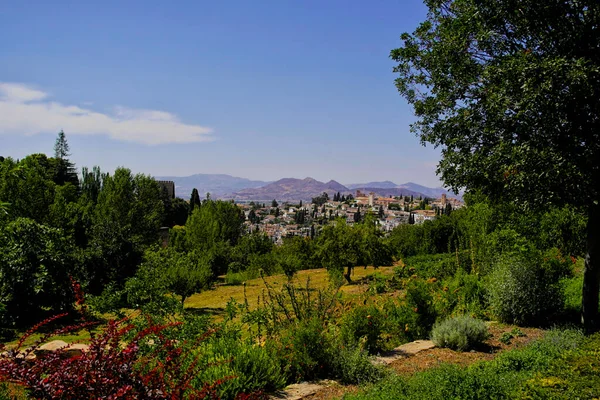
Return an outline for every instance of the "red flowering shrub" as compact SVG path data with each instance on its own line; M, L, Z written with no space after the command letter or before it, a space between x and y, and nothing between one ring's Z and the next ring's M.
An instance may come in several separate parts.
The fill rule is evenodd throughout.
M88 349L75 356L69 351L69 346L49 353L39 353L40 346L53 336L92 327L95 323L86 321L87 308L83 302L79 286L74 282L78 308L84 322L57 330L43 336L27 349L21 350L26 339L42 327L67 314L62 314L48 319L30 329L20 340L14 349L6 350L0 343L0 382L10 382L23 386L31 398L40 399L209 399L218 398L217 389L222 383L233 377L225 377L199 388L192 385L193 378L210 365L200 365L198 352L192 352L186 343L168 338L167 331L181 323L156 324L149 317L144 328L138 328L128 319L109 321L102 333L92 336ZM259 399L265 396L261 393L239 395L246 399ZM203 341L214 332L209 331L197 338L197 342Z
M88 350L77 356L68 356L65 348L31 359L42 343L49 335L24 351L20 351L21 344L29 333L24 336L17 347L7 352L0 360L0 380L13 382L25 386L29 395L38 399L52 399L56 398L71 399L96 398L117 399L121 398L136 399L193 399L216 398L216 389L222 382L218 381L198 389L192 387L190 383L198 369L198 363L187 359L186 354L176 342L166 338L161 334L165 329L178 324L152 325L136 334L133 340L123 345L124 336L133 329L133 325L126 320L109 322L103 332L91 340ZM152 335L158 353L164 354L160 357L140 353L140 342L146 339ZM62 329L56 333L78 330L89 324L85 323ZM52 318L35 327L36 329L56 318ZM185 369L181 368L181 364L190 365Z

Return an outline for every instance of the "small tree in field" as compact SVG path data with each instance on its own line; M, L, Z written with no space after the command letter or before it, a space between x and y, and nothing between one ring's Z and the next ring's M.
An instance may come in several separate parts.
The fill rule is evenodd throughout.
M128 281L126 285L130 303L137 307L152 303L157 304L165 303L165 296L171 292L181 298L181 306L183 307L185 300L190 296L201 291L209 286L212 280L212 272L210 266L193 253L183 253L168 248L155 251L151 250L146 252L144 261L135 277Z

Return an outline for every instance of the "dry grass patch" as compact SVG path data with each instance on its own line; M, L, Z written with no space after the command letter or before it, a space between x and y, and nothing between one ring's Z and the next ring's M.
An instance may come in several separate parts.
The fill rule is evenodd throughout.
M213 289L190 296L185 303L186 308L202 309L206 312L218 315L223 311L228 301L232 298L240 303L244 302L244 285L235 285L219 284ZM341 287L341 292L345 296L350 297L364 292L368 286L361 283L362 279L376 271L382 274L389 275L393 275L393 266L388 267L380 267L376 269L372 267L355 267L352 277L354 283L350 285L346 283ZM300 286L305 286L307 279L310 279L310 287L313 289L325 289L329 284L328 272L324 269L312 269L308 270L299 271L293 279L294 283ZM245 282L245 293L251 308L256 307L259 297L263 295L265 288L262 278L256 278ZM268 285L277 290L281 289L283 284L287 283L287 279L285 275L281 274L267 277L264 278Z

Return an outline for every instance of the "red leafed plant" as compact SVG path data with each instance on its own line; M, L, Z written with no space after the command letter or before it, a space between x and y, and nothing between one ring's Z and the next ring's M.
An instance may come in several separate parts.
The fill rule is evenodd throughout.
M190 360L190 352L183 351L183 344L168 338L162 333L166 330L181 323L171 323L162 325L154 324L148 317L148 327L136 333L134 325L127 319L109 321L103 332L92 337L88 350L76 356L70 356L66 348L35 357L31 357L48 338L55 335L90 327L92 323L88 322L70 326L45 335L32 346L21 351L24 340L41 327L65 315L63 314L44 321L34 327L23 336L15 348L5 352L0 356L0 382L8 381L24 386L31 397L38 399L205 399L218 398L217 389L223 380L216 381L199 388L194 388L191 383L201 367L196 358ZM151 353L140 351L140 344L148 340L150 335L154 342ZM208 332L198 340L203 340L212 332ZM5 351L4 346L0 344L0 351ZM74 285L75 291L79 290L79 286Z

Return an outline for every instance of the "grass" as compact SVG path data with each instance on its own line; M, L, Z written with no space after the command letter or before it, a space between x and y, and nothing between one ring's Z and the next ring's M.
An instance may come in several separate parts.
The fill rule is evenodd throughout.
M217 314L224 309L228 301L232 298L240 303L244 303L244 295L243 284L237 285L225 284L217 285L215 289L206 291L190 296L185 303L185 307L189 309L202 309L212 313ZM341 290L344 296L350 297L362 293L366 290L367 285L361 285L362 280L375 272L391 276L393 273L393 267L379 267L377 270L372 267L356 267L351 278L355 281L352 285L345 283ZM306 283L307 278L310 278L311 288L318 289L326 288L329 284L328 272L324 269L313 269L307 270L299 271L292 281L303 287ZM258 297L262 295L265 288L264 284L261 278L257 278L245 281L245 291L250 307L256 306ZM277 289L281 288L287 281L287 277L281 274L265 277L265 281L271 286Z

